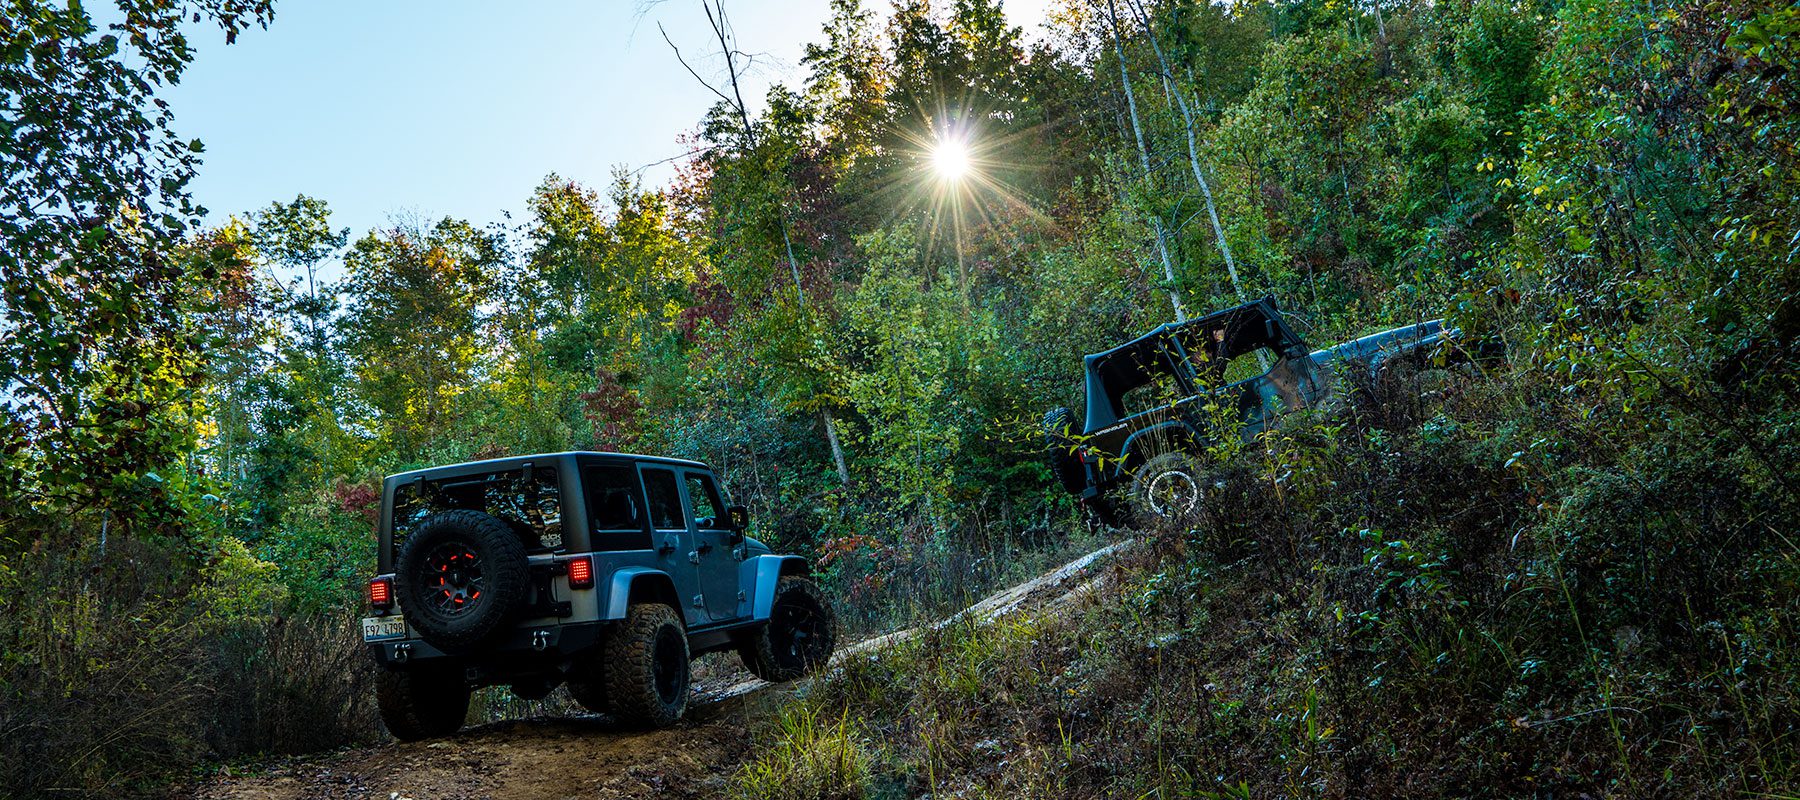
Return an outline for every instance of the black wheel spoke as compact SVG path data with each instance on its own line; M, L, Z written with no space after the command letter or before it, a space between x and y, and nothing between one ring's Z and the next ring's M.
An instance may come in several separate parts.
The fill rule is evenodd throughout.
M424 577L432 610L444 616L459 616L469 613L477 606L486 588L486 581L480 559L468 545L462 542L450 541L438 545L425 558Z

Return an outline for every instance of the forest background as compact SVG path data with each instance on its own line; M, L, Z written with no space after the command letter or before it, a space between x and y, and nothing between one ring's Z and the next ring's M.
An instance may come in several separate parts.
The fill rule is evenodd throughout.
M661 453L708 461L750 506L758 537L813 559L854 633L931 612L1031 570L1086 540L1077 509L1052 481L1038 420L1057 406L1078 407L1081 356L1172 319L1273 295L1315 345L1441 316L1508 355L1405 411L1297 426L1264 449L1222 455L1249 500L1224 506L1204 529L1169 535L1131 602L1250 591L1311 625L1275 655L1334 654L1319 669L1352 676L1302 702L1342 776L1373 751L1444 760L1442 735L1483 752L1493 721L1567 718L1551 745L1494 748L1437 774L1448 786L1768 791L1795 770L1798 7L1767 2L1072 0L1028 44L993 0L898 0L880 16L856 0L832 0L833 17L807 50L804 78L749 115L726 82L667 187L544 178L521 220L415 220L358 232L334 227L327 204L302 195L204 226L187 186L204 145L181 135L159 95L194 57L188 38L279 23L268 0L119 0L119 21L101 29L80 5L8 0L0 27L0 784L19 794L151 786L221 758L303 751L374 737L367 673L351 624L372 566L381 475L469 458L583 448ZM1215 732L1247 741L1294 720L1287 678L1260 687L1261 725ZM1222 786L1296 773L1300 760L1183 767ZM1409 709L1437 732L1410 738L1352 719L1357 708ZM939 164L946 142L967 147L958 181ZM1162 761L1113 768L1166 781Z

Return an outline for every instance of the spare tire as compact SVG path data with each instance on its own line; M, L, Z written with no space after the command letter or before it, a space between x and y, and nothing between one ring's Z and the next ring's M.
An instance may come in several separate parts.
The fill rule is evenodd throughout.
M505 630L527 603L529 590L529 569L526 548L508 524L496 517L476 511L456 509L433 514L421 522L403 544L396 567L397 594L409 625L428 642L447 652L467 650L483 644Z

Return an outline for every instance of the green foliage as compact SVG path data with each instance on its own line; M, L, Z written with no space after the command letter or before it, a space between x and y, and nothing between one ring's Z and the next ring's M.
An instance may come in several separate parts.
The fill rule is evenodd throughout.
M267 1L131 2L124 21L101 31L82 6L18 1L7 4L5 48L0 49L0 175L0 290L5 298L6 335L0 338L1 478L4 482L4 551L26 548L63 514L99 503L148 522L168 518L166 498L141 489L140 477L191 449L192 390L200 383L200 336L192 324L196 290L215 281L218 269L205 255L174 252L198 212L185 189L202 149L199 142L178 139L164 107L153 105L157 86L176 82L192 56L183 19L217 23L231 40L244 26L265 24L271 13Z
M1195 312L1236 300L1194 172L1205 177L1247 293L1274 295L1315 345L1442 314L1509 364L1399 374L1342 389L1373 404L1306 415L1258 442L1216 441L1206 455L1220 478L1200 529L1153 532L1154 552L1084 628L958 627L883 662L852 665L841 693L876 716L864 724L827 705L785 717L778 746L737 778L745 797L803 782L819 796L862 796L883 779L1017 795L1708 794L1791 790L1793 544L1800 314L1795 8L1766 3L1671 7L1590 0L1548 4L1123 2L1119 42L1098 6L1071 3L1030 43L989 0L900 1L885 23L855 0L835 0L800 89L773 87L759 116L726 102L710 110L674 185L587 187L547 175L518 229L447 220L350 235L304 194L200 232L186 187L201 147L179 139L154 94L188 63L190 14L235 32L270 19L266 2L134 2L115 29L99 31L81 8L14 0L0 25L0 245L0 487L0 588L51 601L0 608L0 717L8 786L110 788L212 755L324 746L366 735L365 664L344 624L368 575L379 476L411 466L526 452L605 447L697 457L721 466L773 545L813 556L857 628L949 607L1068 548L1076 511L1042 462L1037 421L1052 406L1079 406L1079 360L1167 320L1171 290ZM932 143L946 133L969 137L977 172L954 185L929 170ZM81 707L154 709L84 756L58 759L99 729ZM1146 218L1170 231L1174 279L1162 275ZM986 770L996 725L1020 745L993 773ZM341 257L346 278L327 286L321 269Z
M446 220L426 231L397 229L360 238L345 257L347 276L343 290L351 300L344 322L344 346L359 380L362 397L384 421L393 439L386 444L405 460L430 452L437 439L449 431L460 415L460 399L475 383L484 311L481 307L500 256L498 241L463 222Z

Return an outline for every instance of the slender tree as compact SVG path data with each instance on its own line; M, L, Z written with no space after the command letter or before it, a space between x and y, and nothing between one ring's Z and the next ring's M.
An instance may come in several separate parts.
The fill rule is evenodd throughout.
M1232 252L1222 227L1210 185L1205 176L1198 151L1196 125L1193 113L1184 93L1177 84L1169 62L1164 53L1150 19L1140 0L1128 0L1142 26L1155 54L1165 88L1173 95L1183 120L1189 162L1194 179L1202 194L1217 246L1225 264L1238 302L1247 302L1247 297Z
M722 0L701 0L702 7L719 47L725 65L729 94L702 77L682 58L679 50L663 31L664 38L690 75L716 96L739 121L742 139L742 157L753 157L758 151L758 135L742 96L739 61L742 54L739 50ZM784 202L775 202L774 214L787 264L790 270L798 310L802 320L809 318L809 310L800 267L794 248L791 229ZM818 413L841 483L849 486L850 475L836 420L828 403L818 403Z
M1126 98L1130 121L1146 186L1153 185L1154 175L1149 158L1149 153L1138 112L1114 1L1107 0L1107 12L1115 53L1119 64L1121 85ZM1177 321L1186 321L1186 313L1177 285L1169 241L1169 233L1162 218L1153 212L1146 212L1152 226L1158 253L1162 263L1166 286Z

